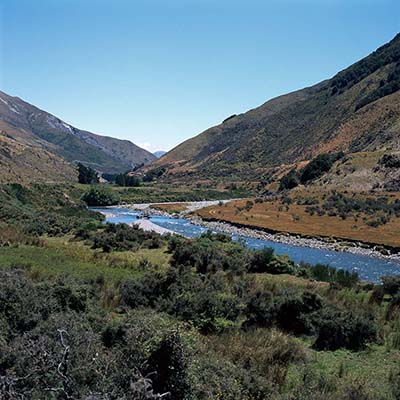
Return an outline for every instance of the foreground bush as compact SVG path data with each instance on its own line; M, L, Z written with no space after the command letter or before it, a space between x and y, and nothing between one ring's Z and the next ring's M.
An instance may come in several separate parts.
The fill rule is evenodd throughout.
M109 325L99 305L95 287L78 284L68 284L64 282L43 284L29 281L21 271L0 272L0 377L0 399L65 399L69 398L124 399L160 399L168 396L159 394L148 374L158 377L157 386L171 393L184 393L184 377L187 371L186 352L184 343L168 333L171 329L171 323L149 312L137 315L127 315L117 329ZM152 362L162 352L162 368Z

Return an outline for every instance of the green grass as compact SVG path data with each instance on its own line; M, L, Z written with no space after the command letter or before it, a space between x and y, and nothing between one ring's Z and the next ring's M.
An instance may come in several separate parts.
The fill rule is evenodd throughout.
M359 352L353 352L345 350L338 350L333 352L309 350L309 359L305 368L310 375L317 377L322 375L329 377L333 380L339 380L341 386L356 385L362 385L369 394L371 399L393 399L388 383L389 376L391 371L397 370L400 364L400 351L396 350L388 350L383 346L374 345L365 351ZM292 365L288 375L287 387L297 386L302 378L300 369L296 366ZM307 347L310 344L304 342Z
M118 192L120 198L123 203L135 203L158 202L171 202L190 201L213 200L219 200L235 198L240 198L249 196L251 192L242 189L232 190L201 188L196 188L188 186L182 186L176 187L172 185L162 184L154 184L133 188L114 187L114 190Z
M81 243L70 243L67 238L57 239L46 239L46 246L44 247L21 245L17 247L4 247L0 248L0 268L13 268L17 267L26 268L33 274L39 274L46 277L56 277L60 276L91 280L97 279L99 276L103 276L107 282L115 282L131 277L138 277L144 272L140 265L145 259L152 264L164 267L168 261L168 257L164 254L165 249L161 249L149 250L145 249L134 252L123 252L113 253L109 255L91 249Z

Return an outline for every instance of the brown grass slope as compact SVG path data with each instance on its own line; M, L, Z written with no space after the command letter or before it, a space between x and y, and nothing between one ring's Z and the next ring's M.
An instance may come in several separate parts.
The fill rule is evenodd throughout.
M74 168L61 157L43 149L39 144L35 144L35 141L22 131L18 132L15 128L9 127L8 132L14 132L15 138L7 132L5 122L0 122L0 183L13 182L24 183L28 183L32 181L41 182L52 182L77 181L77 174Z
M0 123L6 124L13 131L12 135L18 131L17 137L24 134L29 141L41 146L45 150L55 153L70 162L81 162L91 166L101 172L123 172L135 165L148 163L154 160L156 156L128 141L98 135L75 128L56 117L16 97L0 92Z
M290 164L309 159L322 152L343 150L347 153L366 151L392 151L400 150L400 35L397 35L392 41L362 60L354 64L331 79L320 83L314 86L273 99L259 107L232 118L183 143L155 162L155 166L167 167L169 177L173 179L201 178L208 177L253 179L283 164Z

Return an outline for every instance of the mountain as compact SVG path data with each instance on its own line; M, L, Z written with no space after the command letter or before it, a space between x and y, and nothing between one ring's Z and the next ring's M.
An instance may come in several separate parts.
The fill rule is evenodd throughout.
M77 173L71 164L67 162L61 157L44 149L43 146L28 134L13 127L0 120L0 183L9 182L28 182L33 180L50 182L53 181L77 181Z
M168 152L165 151L157 151L152 154L157 158L160 158Z
M372 153L400 151L400 33L394 39L365 58L342 71L332 78L307 88L275 98L258 107L243 114L231 116L220 124L179 145L153 164L151 168L165 168L165 179L178 180L208 179L257 180L266 179L285 166L306 162L321 153L343 151L347 154L366 152Z
M0 130L2 134L2 142L7 136L7 148L14 148L14 152L9 150L7 158L10 169L14 162L24 167L24 158L30 158L30 162L34 164L37 171L43 171L37 176L45 176L46 165L41 165L41 162L35 162L35 155L41 155L41 159L53 162L59 166L61 175L70 176L71 166L65 169L65 160L70 163L81 162L92 167L100 172L114 173L123 172L142 163L147 164L156 159L151 153L137 146L129 141L102 136L76 128L56 117L16 97L10 96L0 91ZM14 154L19 154L18 160L13 158ZM37 179L35 174L31 174L33 179ZM20 156L22 151L24 157Z

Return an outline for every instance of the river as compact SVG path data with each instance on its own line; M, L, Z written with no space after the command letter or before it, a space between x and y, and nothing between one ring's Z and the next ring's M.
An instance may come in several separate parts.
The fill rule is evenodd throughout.
M362 280L374 282L379 282L381 276L390 275L400 275L400 262L369 256L334 251L294 245L266 240L256 239L244 236L232 236L236 240L240 239L244 241L249 248L255 249L265 247L272 247L278 255L287 255L293 260L298 263L305 262L313 265L317 263L329 264L333 267L357 272ZM208 230L201 226L193 224L189 220L157 215L150 217L150 221L160 226L183 236L192 238L200 235ZM124 207L113 207L111 208L93 208L93 210L103 213L106 217L106 222L113 223L125 223L129 224L137 220L137 217L140 213Z

